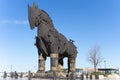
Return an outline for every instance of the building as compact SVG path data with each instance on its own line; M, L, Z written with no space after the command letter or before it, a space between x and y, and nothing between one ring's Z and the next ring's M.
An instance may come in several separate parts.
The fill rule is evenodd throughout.
M119 69L111 68L99 68L98 71L105 75L112 74L119 74Z

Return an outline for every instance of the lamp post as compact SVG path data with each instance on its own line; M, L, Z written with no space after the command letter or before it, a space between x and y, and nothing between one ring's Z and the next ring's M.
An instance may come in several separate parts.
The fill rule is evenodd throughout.
M106 74L106 60L104 60L105 68L105 76Z
M104 60L105 67L106 69L106 60Z
M10 70L12 73L12 65L10 65Z

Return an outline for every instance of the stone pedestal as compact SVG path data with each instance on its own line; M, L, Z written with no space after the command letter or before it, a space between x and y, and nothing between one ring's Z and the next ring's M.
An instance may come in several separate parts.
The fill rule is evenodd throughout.
M39 72L35 73L35 78L45 78L46 76L45 72L40 72L38 73Z

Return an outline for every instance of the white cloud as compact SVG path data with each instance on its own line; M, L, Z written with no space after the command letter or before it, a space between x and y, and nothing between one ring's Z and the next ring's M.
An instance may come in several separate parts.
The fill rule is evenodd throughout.
M21 21L17 20L15 20L14 19L13 24L28 24L28 21L26 20Z
M0 24L13 24L13 25L15 24L18 25L16 24L21 25L27 25L28 24L28 20L0 20Z
M10 24L11 22L12 21L6 20L0 20L0 24Z

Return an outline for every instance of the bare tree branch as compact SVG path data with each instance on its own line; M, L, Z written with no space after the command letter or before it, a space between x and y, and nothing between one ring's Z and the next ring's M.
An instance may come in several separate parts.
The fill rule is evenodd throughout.
M102 58L100 54L100 47L98 46L96 46L90 50L87 57L88 61L94 65L94 70L96 73L97 65L102 62Z

